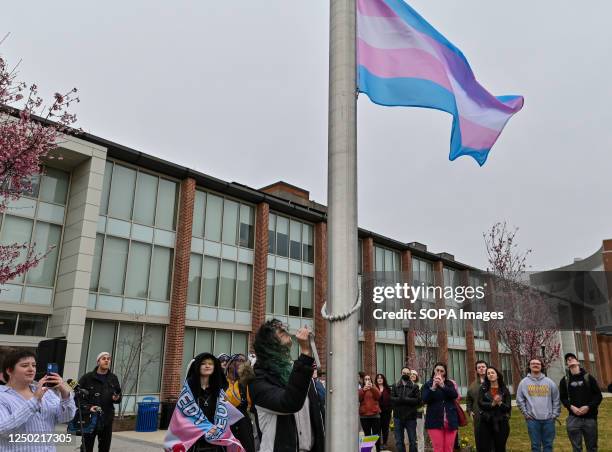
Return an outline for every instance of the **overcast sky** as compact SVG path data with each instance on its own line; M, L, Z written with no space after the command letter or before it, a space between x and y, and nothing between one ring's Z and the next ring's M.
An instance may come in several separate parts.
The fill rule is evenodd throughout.
M359 226L404 242L417 241L427 244L432 252L451 252L462 262L481 267L486 265L482 233L495 222L504 220L519 227L519 246L534 249L529 261L534 271L556 267L593 253L605 238L612 238L612 89L612 27L608 27L612 6L608 0L572 1L411 0L411 5L465 54L481 84L495 95L524 94L526 107L510 121L482 169L468 156L448 162L451 116L445 113L423 109L387 108L374 105L363 94L358 102ZM45 95L77 86L82 100L76 109L80 125L89 133L193 168L216 177L258 188L280 179L311 191L311 199L325 204L327 189L328 1L246 0L202 1L110 0L100 3L64 0L9 2L2 7L0 34L12 32L0 51L12 64L21 59L20 79L37 83Z

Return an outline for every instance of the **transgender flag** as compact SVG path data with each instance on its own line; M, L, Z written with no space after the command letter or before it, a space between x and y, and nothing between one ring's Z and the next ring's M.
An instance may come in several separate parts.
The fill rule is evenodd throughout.
M482 166L486 161L488 154L510 117L521 109L524 103L522 96L493 96L479 84L462 52L451 43L402 0L357 0L357 43L358 89L369 96L373 102L387 106L409 106L439 109L454 115L449 159L453 160L462 155L470 155Z
M207 419L195 399L186 379L183 389L178 399L164 442L164 450L171 452L184 452L194 445L203 434L209 444L223 446L227 452L244 452L242 445L232 434L230 427L244 416L226 399L224 391L220 391L215 412L214 424Z

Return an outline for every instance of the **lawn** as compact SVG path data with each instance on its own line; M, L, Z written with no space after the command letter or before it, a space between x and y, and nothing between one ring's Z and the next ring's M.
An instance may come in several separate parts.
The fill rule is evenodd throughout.
M516 407L513 407L512 411L510 436L507 445L507 450L514 452L525 452L530 451L530 443L527 431L526 423ZM612 452L612 398L605 398L599 408L598 421L599 435L598 444L600 452ZM567 410L562 406L561 425L557 424L557 431L554 446L554 451L572 451L567 435L565 427L565 420L567 416ZM467 438L470 444L474 446L473 427L470 421L469 425L460 429L460 438Z

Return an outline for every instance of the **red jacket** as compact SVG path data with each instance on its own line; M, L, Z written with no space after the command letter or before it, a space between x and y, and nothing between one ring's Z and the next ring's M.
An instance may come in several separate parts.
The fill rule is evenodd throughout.
M378 414L381 412L379 404L380 395L380 391L376 387L372 386L369 390L359 389L359 416L370 416Z

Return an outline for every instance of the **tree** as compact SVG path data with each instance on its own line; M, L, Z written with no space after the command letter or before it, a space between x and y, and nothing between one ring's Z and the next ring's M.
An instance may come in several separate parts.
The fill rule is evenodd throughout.
M28 85L24 82L17 80L17 65L11 68L0 54L0 215L7 209L10 202L18 199L32 188L32 180L43 172L42 163L44 158L52 159L51 151L57 147L63 134L72 131L71 127L76 121L76 116L68 111L71 104L79 101L74 88L64 94L55 93L51 102L46 106L36 84ZM20 243L0 245L0 285L23 274L35 265L49 253L35 253L34 244ZM7 36L0 40L0 46L4 41Z
M487 232L483 234L489 266L487 270L491 277L488 282L490 300L486 310L493 308L504 313L504 319L492 323L501 343L506 346L512 355L513 365L523 375L530 359L538 357L541 361L546 368L559 358L560 351L559 332L557 326L556 303L546 298L545 294L536 288L530 287L525 277L528 256L532 250L521 252L515 240L519 228L509 229L506 222L498 222Z

